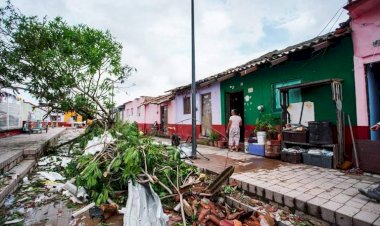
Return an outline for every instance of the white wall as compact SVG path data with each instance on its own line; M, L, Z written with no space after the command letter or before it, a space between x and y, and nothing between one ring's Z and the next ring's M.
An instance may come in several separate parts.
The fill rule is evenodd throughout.
M212 125L221 125L221 106L220 87L220 83L216 83L208 87L202 88L197 90L196 97L196 106L197 110L196 114L197 124L200 125L201 123L201 96L207 93L211 93L212 116ZM175 107L176 111L176 119L177 119L176 123L181 124L191 124L191 114L183 114L183 101L185 96L190 96L191 100L191 94L189 90L188 94L181 95L177 95L175 99L176 105Z

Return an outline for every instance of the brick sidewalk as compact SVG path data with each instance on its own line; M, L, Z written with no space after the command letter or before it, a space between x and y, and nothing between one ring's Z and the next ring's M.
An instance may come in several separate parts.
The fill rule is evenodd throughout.
M41 149L44 144L51 139L56 137L67 128L54 128L48 130L48 134L44 132L40 134L22 134L14 136L4 138L0 138L0 170L7 166L10 162L14 161L19 157L21 161L23 156L27 154L28 150L33 150L33 151Z
M192 163L200 168L219 173L228 165L234 165L236 170L229 180L235 180L241 189L261 197L268 200L274 201L282 205L287 206L293 210L297 210L323 219L333 224L344 226L350 226L373 225L380 226L380 203L370 200L358 192L358 188L366 188L375 187L380 181L380 175L349 175L334 169L328 169L301 164L292 164L239 152L231 152L228 154L229 158L226 165L227 150L202 145L198 145L198 151L210 159L210 162L200 156Z

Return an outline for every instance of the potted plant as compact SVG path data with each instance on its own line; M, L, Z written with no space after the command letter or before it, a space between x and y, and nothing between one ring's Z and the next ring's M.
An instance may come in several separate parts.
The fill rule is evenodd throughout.
M258 144L265 144L267 133L266 133L270 125L269 120L269 119L268 115L260 115L256 120L255 131L257 139Z
M217 142L219 138L219 134L214 131L212 131L209 136L209 141L213 143L212 144L213 146L217 146Z
M227 142L224 138L222 139L217 141L217 144L218 148L225 148L227 146Z
M257 137L258 143L263 144L265 144L266 138L270 139L277 140L278 131L276 129L279 122L279 118L276 118L274 115L270 114L263 114L265 115L261 115L256 119L256 123L255 132Z

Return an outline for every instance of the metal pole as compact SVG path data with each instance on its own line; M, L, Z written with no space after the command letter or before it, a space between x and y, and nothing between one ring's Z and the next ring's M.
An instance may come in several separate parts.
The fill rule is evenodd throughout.
M194 0L191 0L191 27L192 47L192 85L191 83L192 102L191 107L192 105L192 156L196 156L197 150L196 152L197 147L196 140L196 93L195 74L195 46L194 27Z

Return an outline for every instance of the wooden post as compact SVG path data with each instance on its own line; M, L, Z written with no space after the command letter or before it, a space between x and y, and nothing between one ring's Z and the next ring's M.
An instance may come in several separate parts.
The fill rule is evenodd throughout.
M290 119L289 114L287 110L287 109L289 105L288 90L284 91L280 91L280 100L282 112L281 117L282 126L284 126L288 123Z

